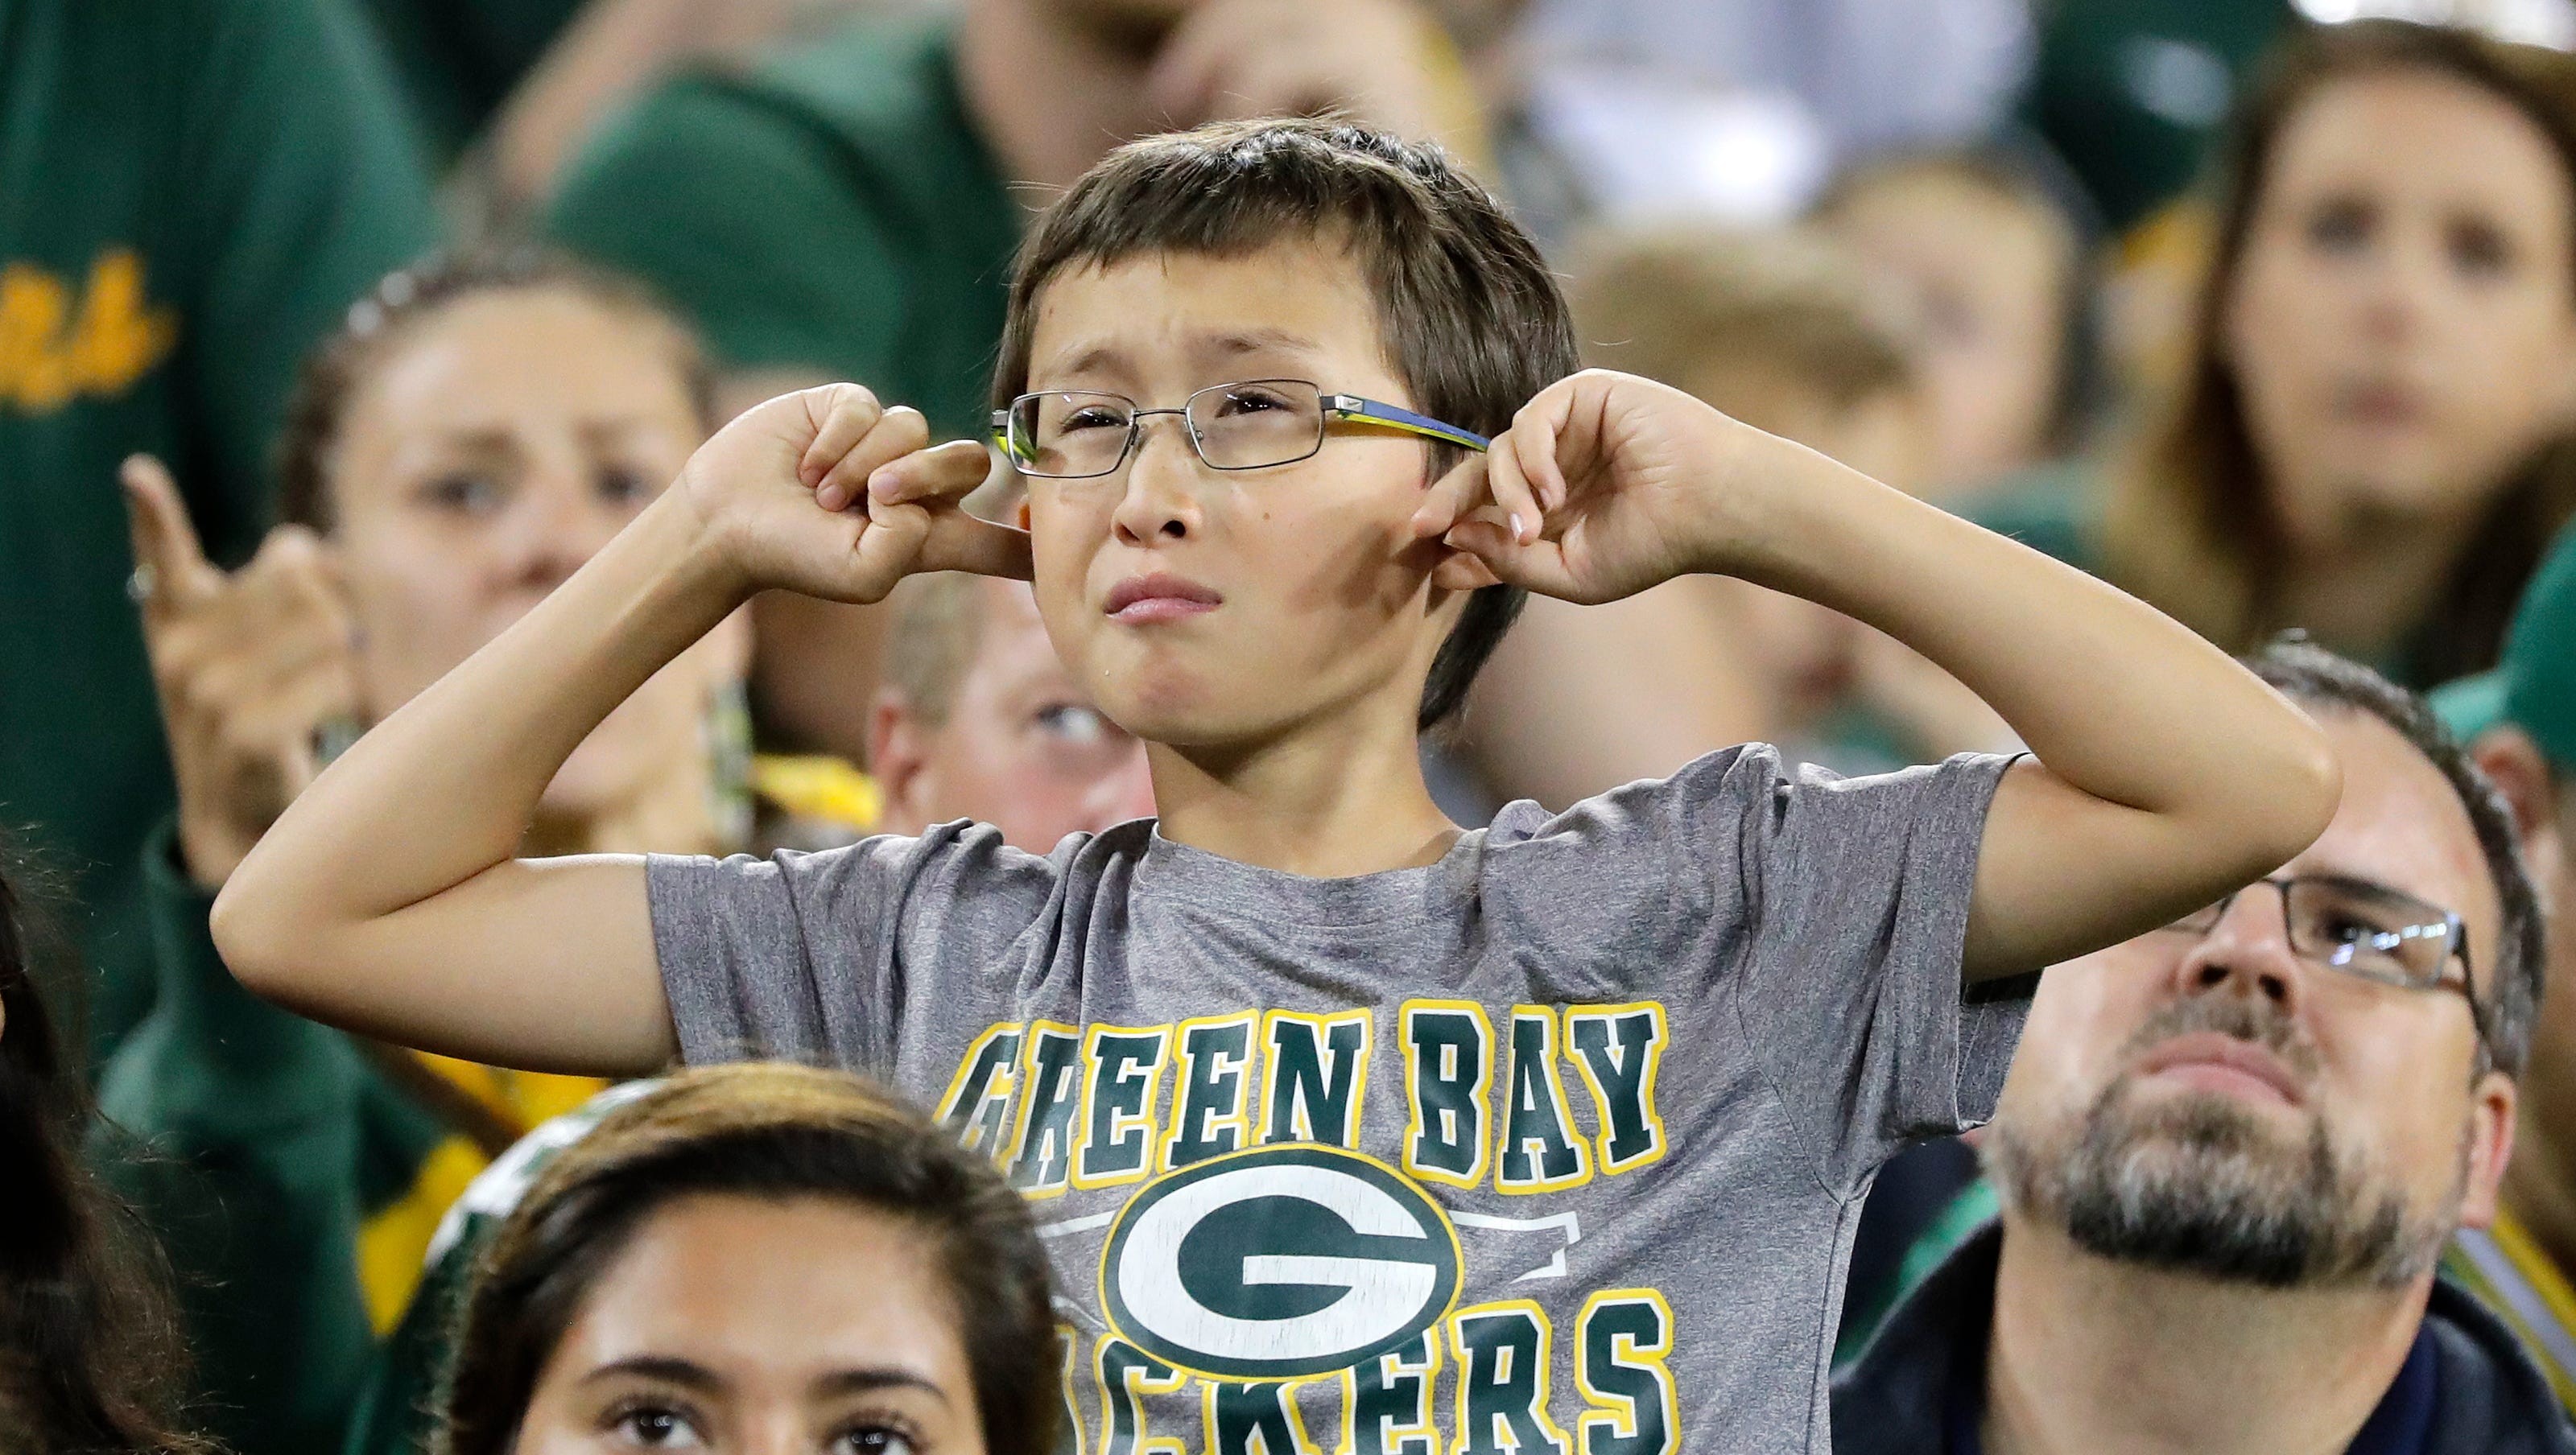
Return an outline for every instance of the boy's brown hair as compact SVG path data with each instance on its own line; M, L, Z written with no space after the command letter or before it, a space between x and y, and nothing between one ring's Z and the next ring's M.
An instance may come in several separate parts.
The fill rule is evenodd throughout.
M1642 375L1687 390L1714 369L1747 364L1777 371L1842 409L1912 385L1915 377L1907 339L1855 270L1823 241L1792 233L1735 229L1713 224L1674 223L1597 233L1578 247L1570 291L1587 363Z
M1325 119L1220 123L1127 144L1096 166L1041 217L1018 257L994 387L994 405L1006 405L1027 387L1035 296L1048 281L1071 267L1110 265L1147 252L1241 255L1287 240L1342 241L1368 277L1388 358L1422 412L1482 434L1500 433L1532 394L1578 368L1575 336L1564 299L1535 246L1492 196L1436 149ZM1476 591L1431 666L1417 718L1425 730L1449 718L1521 607L1521 592L1497 585ZM1436 474L1456 463L1457 447L1432 444L1431 467Z

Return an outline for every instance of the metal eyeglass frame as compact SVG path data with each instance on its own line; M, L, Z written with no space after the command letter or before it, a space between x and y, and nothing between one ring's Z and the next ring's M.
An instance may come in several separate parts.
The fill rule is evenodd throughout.
M2279 897L2285 938L2296 955L2298 946L2292 936L2289 897L2293 886L2303 880L2324 881L2417 903L2442 919L2448 948L2445 961L2456 955L2463 973L2456 983L2444 977L2426 985L2368 974L2329 959L2317 960L2302 953L2299 957L2341 974L2396 988L2423 991L2455 990L2464 997L2481 1047L2491 1049L2486 1007L2478 995L2466 924L2459 914L2376 882L2334 875L2264 877L2224 896L2205 909L2162 929L2205 938L2242 893L2258 884L2273 888ZM2197 930L2187 929L2186 921L2214 911L2211 925Z
M993 443L1020 474L1052 479L1094 479L1114 473L1132 457L1141 439L1141 420L1154 415L1180 415L1193 453L1209 469L1231 471L1266 469L1310 459L1319 452L1326 437L1320 427L1315 447L1300 455L1256 465L1218 465L1208 459L1196 426L1189 416L1190 406L1202 396L1252 385L1296 384L1316 390L1323 420L1337 419L1400 430L1482 453L1491 443L1486 436L1395 405L1350 394L1327 392L1309 380L1272 378L1230 381L1193 391L1179 408L1146 409L1129 397L1110 391L1086 390L1033 391L1015 397L1010 405L992 411L989 422ZM1010 441L1010 417L1023 402L1050 394L1087 394L1124 401L1129 407L1129 426L1121 451L1105 469L1079 474L1040 473L1029 469Z

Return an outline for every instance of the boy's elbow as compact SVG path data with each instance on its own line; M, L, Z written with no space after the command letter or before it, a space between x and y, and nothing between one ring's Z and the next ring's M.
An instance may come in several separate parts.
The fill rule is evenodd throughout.
M217 896L210 911L209 930L218 954L239 983L262 998L275 1000L290 995L294 981L292 958L288 951L291 937L281 930L272 900L250 877L236 872Z
M2324 832L2339 808L2342 791L2341 763L2327 734L2304 714L2293 711L2293 721L2274 754L2266 755L2261 790L2243 801L2263 804L2263 812L2247 826L2254 844L2249 845L2248 860L2258 865L2254 873L2267 873L2302 853Z

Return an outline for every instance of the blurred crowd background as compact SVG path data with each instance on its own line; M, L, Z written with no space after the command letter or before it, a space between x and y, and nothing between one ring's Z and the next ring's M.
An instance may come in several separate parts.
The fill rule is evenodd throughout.
M206 908L232 866L335 750L473 651L586 560L733 412L790 386L846 378L921 408L944 437L980 437L1011 252L1031 212L1121 140L1220 117L1328 111L1446 146L1501 192L1560 268L1592 363L1650 376L2114 581L2235 652L2290 630L2442 699L2462 733L2493 728L2521 679L2498 674L2518 602L2576 505L2576 4L2553 0L0 0L0 806L20 895L56 932L29 960L55 1007L59 1085L99 1101L84 1155L169 1251L193 1362L184 1397L238 1451L395 1450L414 1435L432 1299L468 1183L521 1136L599 1089L370 1045L250 1000L212 951ZM1140 746L1084 703L1016 585L932 578L873 608L764 597L621 709L555 782L531 849L701 852L831 842L973 815L1029 848L1152 811ZM1522 796L1555 806L1748 739L1853 773L2012 744L1991 712L1909 650L1829 611L1729 580L1698 579L1600 609L1534 601L1433 766L1462 822ZM1976 1165L1946 1144L1889 1171L1854 1259L1850 1313L1879 1309ZM2556 1357L2576 1316L2576 1154L2517 1196L2523 1331ZM2541 782L2576 757L2565 701L2522 714ZM2576 1073L2543 1029L2525 1105ZM2563 621L2514 637L2533 659L2576 653Z

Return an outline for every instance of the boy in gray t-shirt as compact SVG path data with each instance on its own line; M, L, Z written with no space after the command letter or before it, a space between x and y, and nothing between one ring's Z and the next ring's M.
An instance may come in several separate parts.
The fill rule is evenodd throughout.
M2118 592L1642 379L1576 374L1562 301L1528 241L1436 153L1342 126L1293 121L1220 127L1122 148L1047 211L1022 256L997 377L997 442L1029 486L1017 531L963 513L988 457L847 385L772 400L723 430L630 529L498 642L374 730L306 793L232 878L214 925L231 964L258 989L360 1030L487 1061L630 1075L685 1057L796 1056L867 1069L926 1100L1033 1200L1061 1276L1067 1415L1086 1450L1129 1452L1822 1450L1826 1361L1848 1234L1873 1170L1905 1140L1982 1118L2010 1053L2028 972L2183 913L2294 855L2332 812L2337 776L2314 726L2203 642ZM910 570L1031 575L1054 644L1110 719L1146 740L1161 815L1027 856L970 824L776 860L512 859L546 781L601 717L683 647L762 588L874 601ZM1985 696L2035 751L1842 782L1742 747L1550 815L1525 803L1462 833L1423 787L1416 736L1454 710L1526 590L1604 602L1701 570L1801 592L1904 639Z

